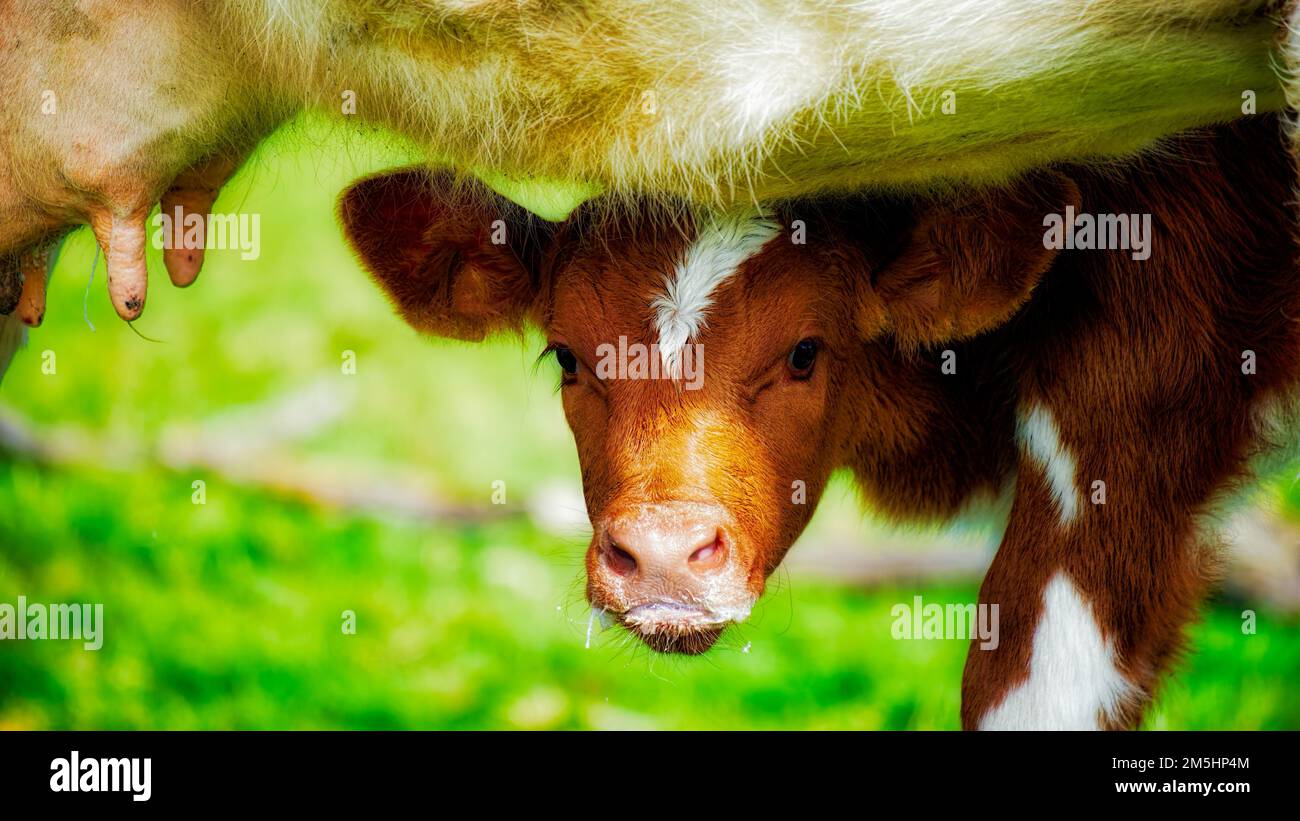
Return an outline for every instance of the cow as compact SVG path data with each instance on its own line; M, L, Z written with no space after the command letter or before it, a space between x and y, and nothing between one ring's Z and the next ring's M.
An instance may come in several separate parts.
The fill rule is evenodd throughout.
M812 513L833 469L847 468L870 507L900 521L946 521L986 499L1006 505L1005 533L979 592L979 603L1000 608L999 641L971 644L962 681L963 728L1135 728L1183 646L1183 632L1214 579L1219 552L1212 521L1263 459L1281 449L1300 371L1300 296L1288 145L1277 117L1263 116L1179 136L1160 154L1105 168L1060 163L1001 185L941 196L859 196L799 199L721 211L657 198L589 202L561 224L546 222L453 172L406 168L361 180L341 196L339 218L359 260L409 324L422 333L472 342L534 325L544 331L577 449L593 535L585 558L587 600L658 652L705 653L728 626L744 620Z
M462 168L628 194L662 193L715 205L890 186L922 190L949 181L999 182L1048 161L1128 156L1179 130L1284 107L1289 87L1276 76L1275 65L1291 65L1290 3L1279 0L969 0L953 2L803 0L785 4L740 0L582 0L568 3L426 0L396 3L373 0L159 0L146 4L98 0L9 0L0 11L0 257L42 252L76 224L90 225L105 256L109 291L116 312L128 322L142 315L147 298L146 221L154 205L202 215L257 143L303 109L400 134L433 156ZM195 250L168 248L163 261L175 285L192 284L203 259ZM22 288L15 262L0 262L0 314L10 314Z

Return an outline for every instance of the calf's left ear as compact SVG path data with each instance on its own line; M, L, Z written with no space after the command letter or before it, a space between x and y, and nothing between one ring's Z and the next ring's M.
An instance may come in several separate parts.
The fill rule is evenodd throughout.
M448 173L414 167L370 177L352 185L340 199L338 211L347 238L365 268L389 296L398 311L417 331L475 342L500 330L520 329L526 320L536 320L549 290L545 275L545 258L557 226L536 217L473 180L459 179Z
M1007 187L969 193L955 199L925 201L915 205L910 233L895 256L871 275L869 292L860 299L859 329L869 337L888 330L906 347L917 347L967 338L1005 322L1023 305L1058 253L1046 244L1044 221L1048 214L1063 214L1066 206L1079 207L1080 193L1072 180L1053 172L1040 172L1028 176Z

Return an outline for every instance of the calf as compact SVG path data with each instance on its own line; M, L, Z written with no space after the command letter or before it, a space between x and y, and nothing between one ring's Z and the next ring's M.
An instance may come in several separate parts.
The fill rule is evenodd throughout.
M409 324L426 333L469 340L532 322L544 330L561 375L563 405L578 448L593 536L586 560L588 599L658 651L700 653L730 624L742 620L807 522L833 468L848 467L870 506L898 519L946 520L978 496L1011 496L1004 537L979 594L1001 611L996 648L970 647L963 683L962 726L969 728L1119 728L1136 726L1211 580L1216 554L1206 518L1249 473L1252 458L1274 443L1269 420L1281 417L1300 371L1300 278L1295 277L1289 158L1276 120L1265 117L1182 137L1154 156L1117 168L1058 167L1022 178L1006 188L931 199L845 199L777 205L765 211L712 214L657 203L589 205L561 225L545 223L480 188L439 173L401 171L364 180L343 195L340 217L360 258ZM608 357L655 344L656 368L641 358L612 367Z

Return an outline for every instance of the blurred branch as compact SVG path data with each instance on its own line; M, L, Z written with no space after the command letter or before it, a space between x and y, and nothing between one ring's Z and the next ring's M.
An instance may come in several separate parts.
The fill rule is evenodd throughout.
M490 504L470 505L446 501L425 479L387 466L341 465L296 457L284 445L311 435L344 415L351 399L340 391L324 388L321 383L269 402L241 407L200 426L167 425L155 441L100 435L66 424L38 428L10 409L0 408L0 453L45 466L128 472L155 467L175 473L202 472L219 476L225 481L314 505L372 514L381 513L428 521L487 521L523 515L519 510Z
M1225 585L1227 592L1250 604L1261 600L1275 609L1293 613L1300 612L1300 525L1275 513L1264 506L1256 506L1237 512L1224 529L1224 537L1231 545L1230 563Z
M959 545L942 533L925 536L924 549L919 549L922 543L916 535L888 537L865 544L861 542L828 542L798 545L788 554L786 561L792 574L869 587L885 584L945 581L955 583L978 583L991 561L991 552L986 546L978 544Z
M155 466L175 473L206 472L226 481L304 503L368 515L385 514L422 521L477 522L527 516L540 528L570 537L584 526L586 516L580 492L545 487L524 506L470 505L446 502L422 475L388 466L367 467L301 459L291 454L285 443L306 438L346 415L352 397L322 383L267 402L237 408L199 426L167 425L154 442L93 434L69 424L37 428L14 412L0 407L0 452L41 465L127 472ZM977 583L987 568L997 539L941 530L928 532L880 531L865 539L842 539L798 544L786 562L792 573L863 587L912 582ZM1238 511L1222 531L1232 546L1224 591L1250 605L1263 604L1283 612L1300 612L1300 527L1264 505L1257 504Z

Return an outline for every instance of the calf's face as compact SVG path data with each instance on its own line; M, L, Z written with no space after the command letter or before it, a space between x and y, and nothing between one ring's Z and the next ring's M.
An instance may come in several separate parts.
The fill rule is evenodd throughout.
M560 376L564 408L577 445L593 538L586 558L588 599L659 651L698 653L710 648L727 625L746 618L769 577L806 524L831 472L862 448L895 446L882 432L907 426L907 401L873 377L872 358L972 335L1002 322L1023 303L1053 256L1042 244L1042 216L1078 202L1074 186L1058 176L1036 177L1008 190L947 203L845 203L726 214L683 214L662 206L586 207L563 225L543 223L481 188L425 171L407 170L363 180L345 193L339 209L346 233L366 266L410 324L427 333L471 340L530 322L544 330Z

